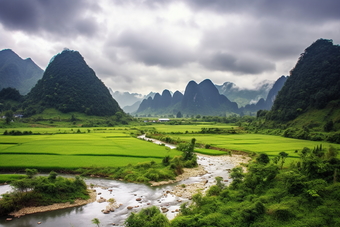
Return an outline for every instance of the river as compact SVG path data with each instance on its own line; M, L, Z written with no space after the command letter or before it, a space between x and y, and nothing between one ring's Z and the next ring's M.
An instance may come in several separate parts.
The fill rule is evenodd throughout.
M96 202L91 203L78 207L27 215L6 222L6 217L0 218L0 226L11 227L30 227L37 226L37 222L41 222L40 226L58 227L63 226L77 227L78 226L94 226L91 221L94 217L100 220L100 226L113 226L113 224L122 226L124 222L131 212L138 212L143 208L149 207L154 205L160 208L165 206L169 211L164 214L171 220L177 215L176 209L179 209L182 203L190 201L188 197L176 195L173 190L175 190L175 186L184 184L188 185L203 182L207 182L202 190L205 190L215 183L215 177L220 175L224 179L229 179L228 169L232 169L235 165L227 158L204 156L198 155L198 164L203 166L207 172L206 174L194 177L169 185L153 187L142 184L125 182L101 178L84 178L87 185L93 184L98 193L102 194L97 196L97 200L101 197L107 199L114 198L118 204L124 204L113 212L105 215L102 211L108 206L107 202L100 203ZM11 189L7 184L0 187L0 195ZM75 177L72 175L59 175L66 177ZM127 209L128 206L134 206L132 210ZM141 198L141 201L136 201L137 198ZM154 141L153 142L158 143L161 141ZM108 191L112 188L112 192Z

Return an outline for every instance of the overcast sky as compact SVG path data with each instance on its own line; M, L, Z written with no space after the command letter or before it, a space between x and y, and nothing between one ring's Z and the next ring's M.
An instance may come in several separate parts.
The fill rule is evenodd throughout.
M190 80L199 82L209 77L216 85L231 81L243 88L254 88L265 80L274 81L282 75L288 75L302 52L316 40L320 38L333 39L335 45L340 43L340 0L186 0L95 0L1 0L0 5L0 49L11 49L23 58L32 58L44 71L52 57L66 48L79 51L87 63L104 83L115 91L126 91L146 94L151 91L160 92L165 89L183 91Z

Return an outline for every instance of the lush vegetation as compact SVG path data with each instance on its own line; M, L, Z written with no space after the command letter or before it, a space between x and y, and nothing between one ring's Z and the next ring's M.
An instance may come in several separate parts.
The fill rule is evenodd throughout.
M162 227L169 226L169 221L160 211L158 207L152 206L152 207L144 209L143 209L138 213L136 214L132 212L130 216L127 219L124 224L128 227L142 227L140 226L149 227Z
M340 185L338 181L337 172L340 167L340 162L336 149L331 147L327 149L320 149L312 151L305 147L299 154L299 160L282 169L287 154L283 152L271 160L266 154L262 154L248 166L248 173L243 173L242 168L234 168L231 173L232 183L228 188L223 184L220 177L216 177L217 184L210 187L205 196L199 194L193 195L193 203L189 204L185 203L181 205L181 214L169 223L166 219L159 218L158 213L152 209L143 210L138 214L132 214L127 220L128 226L140 226L143 221L155 223L159 226L263 226L340 226L339 214L340 210Z
M19 180L12 181L11 185L15 190L15 192L3 194L0 203L0 216L4 215L12 211L20 209L24 207L33 206L48 205L60 202L69 202L73 203L75 199L88 199L89 197L87 190L87 187L84 181L78 176L74 178L68 178L58 177L56 172L52 171L48 177L41 176L35 177L33 176L37 173L37 169L26 169L26 173L27 177Z

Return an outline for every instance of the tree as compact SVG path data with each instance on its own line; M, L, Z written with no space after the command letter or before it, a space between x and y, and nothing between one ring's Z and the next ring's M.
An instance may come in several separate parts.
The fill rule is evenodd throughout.
M33 182L29 179L23 179L21 180L17 180L12 182L11 185L12 187L20 192L21 197L22 197L24 192L27 192L28 189L33 188L32 183Z
M48 178L54 180L55 180L58 174L54 171L51 171Z
M13 121L13 111L11 110L9 110L5 112L5 115L6 119L5 119L7 124L9 124L12 119Z
M176 118L182 118L183 116L181 112L180 111L176 114Z
M27 178L34 178L32 177L38 173L37 169L28 169L28 167L25 171L27 176L29 177Z
M270 162L270 160L267 154L260 154L260 156L256 159L258 163L266 165L266 164Z
M136 214L132 212L131 214L126 220L124 224L128 227L137 227L141 226L154 227L163 227L170 226L169 224L169 220L163 215L157 207L154 206L149 208L143 209L138 213Z
M326 121L328 122L324 125L324 131L326 132L330 132L333 128L334 123L333 122L331 119L330 121Z
M283 164L285 163L285 159L288 157L288 153L284 152L280 152L279 155L281 159L281 171L283 167Z
M95 218L91 220L93 224L95 224L99 227L100 222L98 218Z

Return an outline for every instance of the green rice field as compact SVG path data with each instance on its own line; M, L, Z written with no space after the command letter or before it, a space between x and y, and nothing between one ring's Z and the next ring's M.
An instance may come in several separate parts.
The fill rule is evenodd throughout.
M109 167L124 166L153 160L159 163L167 155L173 156L183 153L176 150L168 150L163 146L156 145L152 143L131 137L128 132L125 133L119 130L113 131L104 130L107 132L76 133L72 134L28 135L16 136L4 135L0 135L0 169L31 168L56 168L63 169L85 167Z
M301 151L305 146L311 149L315 148L321 144L323 148L329 148L329 144L340 150L340 145L325 142L294 139L277 136L257 134L233 134L229 135L215 134L182 134L175 136L189 142L194 136L197 143L205 144L209 144L214 147L250 152L265 153L270 156L276 156L283 151L289 154L289 158L299 158L299 157L295 150ZM211 150L212 155L213 154L218 151ZM204 152L206 149L203 149Z
M136 133L137 129L131 129L128 127L104 127L102 128L79 128L82 133L77 133L78 128L19 128L13 130L28 131L41 135L23 135L19 136L3 135L5 128L0 130L0 169L22 169L26 168L55 169L73 169L81 167L110 167L125 166L129 164L136 164L142 162L149 162L153 160L160 163L165 156L169 155L172 157L183 153L176 150L169 150L164 147L132 137L130 133ZM153 128L160 132L166 133L170 136L190 142L192 138L196 138L196 143L209 144L214 147L250 152L265 153L272 157L277 155L282 151L289 154L287 161L297 160L299 157L295 151L307 147L311 149L322 144L323 148L327 148L331 145L340 150L340 145L328 143L294 139L277 136L256 134L191 134L192 131L196 132L200 131L202 127L209 128L221 128L230 129L234 126L222 125L174 125L154 124L150 126L144 126L140 128L144 130ZM197 152L210 155L222 155L227 152L218 150L206 149L196 149ZM189 134L172 134L172 132L184 132L189 130ZM8 131L13 129L5 129Z

